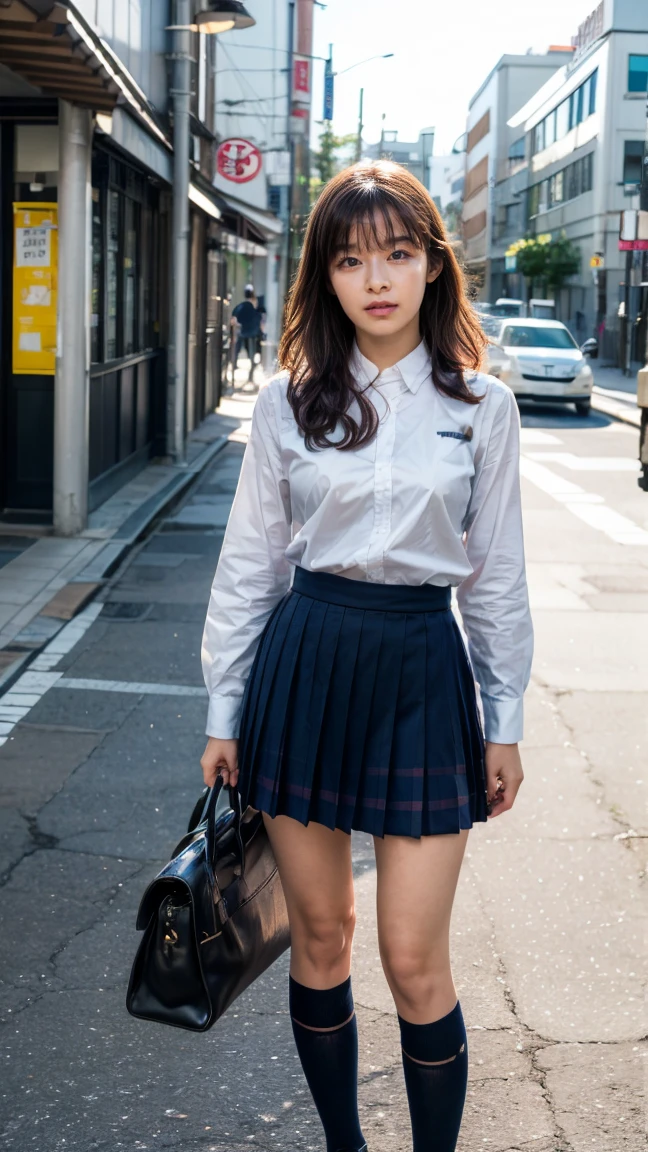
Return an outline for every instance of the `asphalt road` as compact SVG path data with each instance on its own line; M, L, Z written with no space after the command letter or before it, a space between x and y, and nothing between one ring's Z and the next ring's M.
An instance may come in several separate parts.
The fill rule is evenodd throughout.
M19 689L34 703L0 751L2 922L0 956L3 1051L1 1144L8 1152L173 1149L179 1152L235 1152L251 1148L321 1151L323 1143L295 1053L287 1010L287 956L249 990L212 1031L203 1037L134 1021L124 1011L125 986L137 939L133 924L140 895L182 832L199 790L206 704L198 653L207 598L243 448L234 441L220 454L187 499L132 555L101 598L60 635ZM537 646L523 754L526 778L514 811L472 831L452 922L455 979L469 1031L470 1082L459 1152L636 1152L643 1147L639 1039L646 1031L640 987L644 933L647 818L644 791L648 705L648 496L636 487L636 431L596 413L586 421L562 409L525 410L523 440L525 527ZM371 841L354 838L359 924L353 972L361 1036L361 1108L372 1152L408 1152L410 1146L395 1013L379 967L373 922L374 872ZM249 402L229 405L233 416L249 417Z

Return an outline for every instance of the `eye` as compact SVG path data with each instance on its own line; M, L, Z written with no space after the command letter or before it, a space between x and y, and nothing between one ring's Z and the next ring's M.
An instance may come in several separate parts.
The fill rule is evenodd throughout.
M352 268L360 265L360 261L356 258L351 256L347 256L342 259L339 264L339 267L348 267Z
M396 262L403 262L410 257L410 253L405 250L399 249L401 250L396 250L391 254L390 259Z

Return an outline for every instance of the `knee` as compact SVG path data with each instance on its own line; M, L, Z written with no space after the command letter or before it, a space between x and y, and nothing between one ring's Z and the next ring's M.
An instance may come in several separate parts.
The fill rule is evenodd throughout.
M406 1014L424 1012L430 1004L444 994L448 981L453 981L449 965L439 961L432 955L406 946L382 948L382 962L386 978L401 1014Z
M313 913L299 917L298 922L291 925L292 948L297 950L307 965L324 976L333 973L338 969L347 966L349 962L355 925L355 910L351 907L334 913Z

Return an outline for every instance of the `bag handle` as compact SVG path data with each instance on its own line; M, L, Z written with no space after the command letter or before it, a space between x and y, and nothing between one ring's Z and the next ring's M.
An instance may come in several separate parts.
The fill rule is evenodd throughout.
M241 811L240 796L237 789L229 785L224 784L222 777L218 776L208 795L203 816L206 821L206 860L210 878L213 885L218 886L214 874L217 840L228 828L233 828L240 866L243 873L245 865L245 850L241 833ZM229 807L223 816L217 816L218 802L225 788L227 790L229 801Z

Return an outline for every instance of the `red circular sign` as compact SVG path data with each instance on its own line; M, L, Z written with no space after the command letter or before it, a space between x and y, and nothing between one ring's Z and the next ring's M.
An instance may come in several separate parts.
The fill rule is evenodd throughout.
M227 179L236 183L245 183L252 180L259 174L262 164L262 156L259 150L250 142L241 138L231 138L222 142L219 146L217 154L217 168L220 175Z

